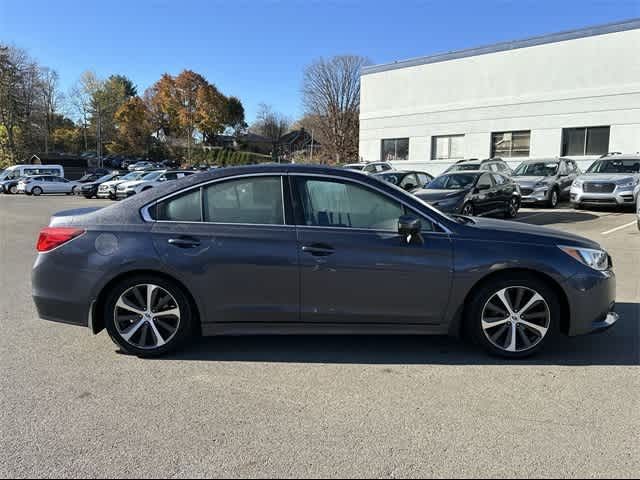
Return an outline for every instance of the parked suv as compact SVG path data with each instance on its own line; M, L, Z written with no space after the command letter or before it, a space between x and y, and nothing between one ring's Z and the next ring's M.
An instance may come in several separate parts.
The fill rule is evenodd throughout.
M116 199L123 199L153 188L164 182L176 180L197 173L193 171L168 171L160 170L158 171L154 171L147 174L138 180L123 183L119 185L116 190Z
M605 156L595 161L584 174L578 177L573 183L571 189L571 202L577 209L587 205L622 206L635 206L637 193L633 193L640 182L640 155L624 155L616 154Z
M580 173L577 165L574 160L563 158L550 159L526 160L517 167L512 176L520 188L523 203L543 203L554 209L562 198L569 199L571 185Z
M505 161L500 158L491 158L482 160L475 159L461 160L447 169L444 173L463 171L491 171L507 175L511 175L513 171L509 165Z

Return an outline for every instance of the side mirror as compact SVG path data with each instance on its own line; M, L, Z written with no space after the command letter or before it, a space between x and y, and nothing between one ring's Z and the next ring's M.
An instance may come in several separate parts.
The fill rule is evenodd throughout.
M420 238L421 227L422 228L420 219L412 215L404 215L398 219L398 231L399 235L405 238L407 244L411 244L414 238Z

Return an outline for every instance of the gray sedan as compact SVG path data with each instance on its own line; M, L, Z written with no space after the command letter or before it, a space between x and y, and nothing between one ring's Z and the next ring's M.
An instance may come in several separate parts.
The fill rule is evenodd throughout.
M522 358L541 350L556 334L579 335L609 328L615 323L615 279L609 254L595 241L550 229L500 220L444 215L398 187L349 170L297 165L271 165L222 169L171 182L106 208L73 210L56 214L37 240L39 254L33 269L33 296L40 318L88 327L95 333L105 329L122 351L145 357L161 355L180 347L193 335L284 334L401 334L469 336L490 353L509 358Z

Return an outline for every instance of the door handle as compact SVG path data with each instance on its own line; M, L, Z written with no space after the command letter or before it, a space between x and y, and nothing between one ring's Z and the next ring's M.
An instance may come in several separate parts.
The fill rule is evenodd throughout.
M335 252L333 248L327 245L317 244L310 245L306 245L302 247L302 251L310 254L314 256L326 256L331 255Z
M173 246L180 248L194 248L199 247L201 243L198 239L185 237L180 238L172 238L168 240L168 243Z

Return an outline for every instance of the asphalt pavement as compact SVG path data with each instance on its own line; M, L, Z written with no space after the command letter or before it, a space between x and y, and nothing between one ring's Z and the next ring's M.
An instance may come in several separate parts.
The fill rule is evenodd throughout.
M5 195L0 198L0 477L462 477L637 477L640 469L640 237L633 214L624 212L524 209L518 221L558 228L595 239L610 250L617 268L619 325L604 334L575 338L561 338L535 359L513 362L492 358L457 340L443 337L281 337L211 338L201 340L185 351L161 360L144 360L119 354L105 332L93 338L86 329L39 321L30 297L30 270L36 255L34 247L37 234L51 213L62 209L110 203L62 196L33 198Z

